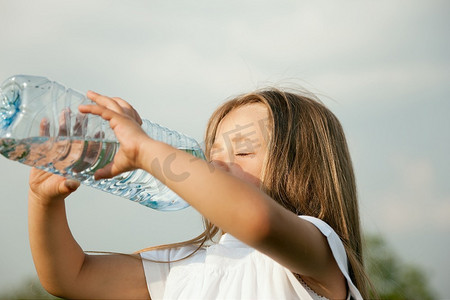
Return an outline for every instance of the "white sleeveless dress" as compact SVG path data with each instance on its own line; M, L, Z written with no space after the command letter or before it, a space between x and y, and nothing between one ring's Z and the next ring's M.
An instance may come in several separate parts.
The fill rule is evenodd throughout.
M158 250L141 253L148 289L152 300L163 299L325 299L314 292L304 283L300 282L290 271L269 257L241 242L229 234L224 234L218 243L200 250L194 255L186 259L174 263L174 261L185 257L196 248L190 246L173 249ZM327 238L330 247L340 269L347 280L349 290L348 299L363 299L349 277L345 249L339 237L329 225L319 219L307 216L299 216L314 224ZM168 263L156 263L148 260L173 261Z

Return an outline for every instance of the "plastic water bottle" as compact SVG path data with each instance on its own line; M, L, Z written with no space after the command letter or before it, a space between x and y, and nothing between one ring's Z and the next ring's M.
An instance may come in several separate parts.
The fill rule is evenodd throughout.
M94 181L93 173L111 162L120 145L108 123L98 116L78 112L78 106L93 102L82 94L44 77L17 75L5 80L0 89L0 153L9 159L69 178L78 180L82 183L131 200L160 211L172 211L184 208L189 205L175 193L147 172L139 169L121 174L111 179ZM143 119L142 129L152 138L166 143L176 148L181 149L201 159L205 158L200 146L193 138Z

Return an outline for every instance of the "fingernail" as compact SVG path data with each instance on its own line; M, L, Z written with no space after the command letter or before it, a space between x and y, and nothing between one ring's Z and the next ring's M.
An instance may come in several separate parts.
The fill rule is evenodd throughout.
M93 91L89 90L90 91L87 91L86 95L88 96L86 97L91 97L96 95L98 94Z
M75 180L69 179L68 178L65 182L66 187L67 187L72 190L73 190L77 189L80 185L80 182Z

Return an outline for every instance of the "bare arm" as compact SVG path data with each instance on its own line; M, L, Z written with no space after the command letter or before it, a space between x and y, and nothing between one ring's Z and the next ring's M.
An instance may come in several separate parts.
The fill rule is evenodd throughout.
M96 298L142 299L149 298L142 266L140 260L132 256L120 255L91 256L85 254L72 235L67 222L64 199L78 188L78 182L47 173L37 169L32 169L30 174L29 205L29 239L33 258L38 275L44 288L52 294L66 298ZM133 118L140 123L140 118L133 115L134 111L129 107L124 107ZM46 131L46 123L42 121L40 130L43 135ZM124 101L119 98L115 101Z
M204 216L224 231L230 233L238 239L270 256L294 272L324 281L332 281L336 274L340 273L324 236L313 224L300 218L280 205L266 194L256 187L241 180L204 161L199 160L182 151L174 149L167 145L147 138L140 145L143 153L141 166L163 181L172 189L180 195ZM170 161L170 166L166 163L164 168L160 168L156 162ZM177 180L178 176L172 174L189 174L184 180Z
M77 186L61 177L49 174L33 168L30 178L29 207L29 233L30 245L35 266L41 282L45 289L55 295L67 298L96 298L142 299L149 298L147 290L141 261L134 257L122 255L86 255L71 234L66 217L64 200Z
M191 155L151 139L126 116L122 115L111 99L98 95L92 95L91 99L97 102L98 106L88 106L80 107L81 111L100 115L109 122L121 144L121 148L113 163L96 173L96 178L107 178L135 168L142 168L154 175L181 196L204 216L220 228L253 247L267 254L291 270L315 281L331 290L339 290L344 279L338 268L324 237L315 226L282 207L259 189L202 160L194 159ZM184 174L184 176L174 176L174 174Z
M71 234L66 217L64 199L77 186L68 187L63 178L33 169L30 178L29 207L29 235L31 249L35 266L41 282L45 289L55 295L67 298L96 298L144 299L149 297L146 286L144 274L140 260L129 256L117 255L106 256L86 255Z

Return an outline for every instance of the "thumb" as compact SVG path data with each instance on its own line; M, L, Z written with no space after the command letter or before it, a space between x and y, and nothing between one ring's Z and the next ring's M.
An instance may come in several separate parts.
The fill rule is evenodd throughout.
M63 187L61 188L61 192L66 193L70 193L74 191L80 186L80 182L76 180L70 179L68 179L63 182Z
M106 179L107 179L111 178L120 174L115 165L114 162L111 162L104 167L98 170L94 173L94 176L95 180Z

